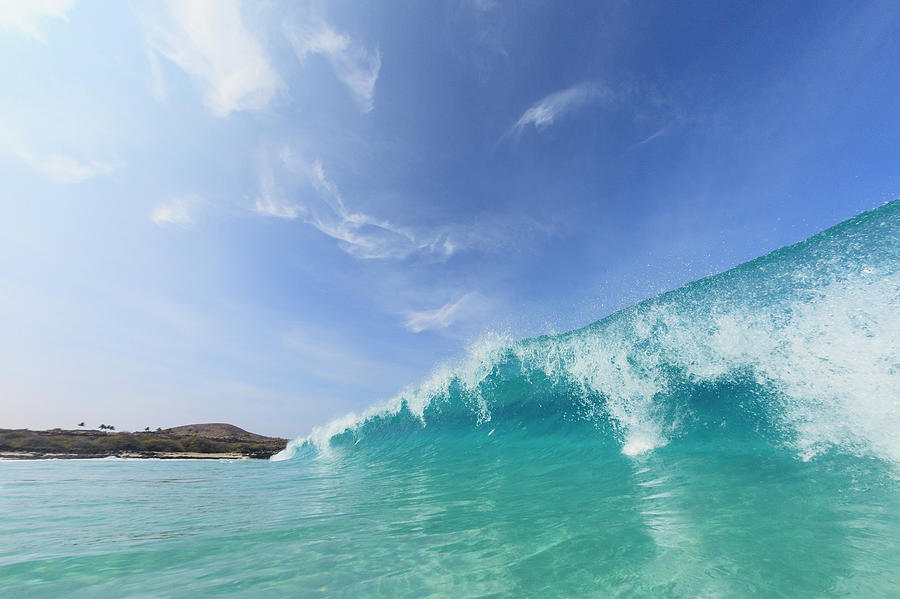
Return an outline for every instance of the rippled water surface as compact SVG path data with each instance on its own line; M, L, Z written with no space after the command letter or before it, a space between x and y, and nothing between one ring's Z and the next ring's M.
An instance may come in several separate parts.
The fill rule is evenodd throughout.
M524 431L496 432L490 436L464 434L398 450L283 462L109 461L8 462L0 464L0 596L41 597L301 596L306 597L578 597L601 596L886 596L900 588L900 491L893 471L876 460L836 456L804 461L750 442L724 450L716 442L683 447L674 444L635 459L578 435L533 437Z

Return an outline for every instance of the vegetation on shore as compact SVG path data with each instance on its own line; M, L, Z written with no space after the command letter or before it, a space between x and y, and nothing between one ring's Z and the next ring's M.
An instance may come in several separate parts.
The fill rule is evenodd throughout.
M285 447L287 440L256 435L234 426L220 423L190 425L154 431L130 432L104 432L96 430L72 430L54 429L42 431L34 431L26 429L0 429L0 453L10 457L103 457L124 455L144 457L177 457L195 454L232 454L242 457L266 459ZM106 431L114 428L104 425Z

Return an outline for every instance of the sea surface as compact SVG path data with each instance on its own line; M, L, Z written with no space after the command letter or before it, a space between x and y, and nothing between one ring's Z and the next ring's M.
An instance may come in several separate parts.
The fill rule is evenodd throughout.
M614 314L578 331L520 341L488 336L461 359L367 413L348 416L295 441L272 461L59 460L0 463L0 597L451 597L900 597L900 200L860 215L805 241Z

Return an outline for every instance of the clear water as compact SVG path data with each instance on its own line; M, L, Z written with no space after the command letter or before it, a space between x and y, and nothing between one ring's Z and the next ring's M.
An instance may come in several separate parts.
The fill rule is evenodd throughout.
M894 202L830 229L810 240L630 308L579 331L517 342L494 337L477 344L463 360L365 414L348 416L295 441L273 462L131 461L127 460L0 462L0 596L155 597L866 597L897 596L900 582L900 202Z
M636 460L578 438L514 434L504 443L491 438L466 436L399 453L287 462L62 461L2 463L2 523L0 527L0 597L575 597L620 596L671 597L876 597L894 595L900 587L900 491L893 473L878 461L835 457L803 462L763 447L668 446Z

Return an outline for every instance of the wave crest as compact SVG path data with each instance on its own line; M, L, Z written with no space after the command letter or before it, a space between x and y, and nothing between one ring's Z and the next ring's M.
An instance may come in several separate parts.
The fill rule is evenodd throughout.
M647 452L722 418L721 427L759 411L769 433L807 459L830 448L900 461L900 317L900 200L846 221L806 241L636 305L574 332L519 341L491 334L472 346L459 364L439 368L419 386L406 390L385 404L334 421L293 442L273 460L288 459L305 449L327 454L336 438L350 436L357 443L377 430L391 429L399 415L406 415L405 431L461 420L474 427L557 419L566 427L579 420L608 433L627 456ZM708 405L712 387L715 406Z

